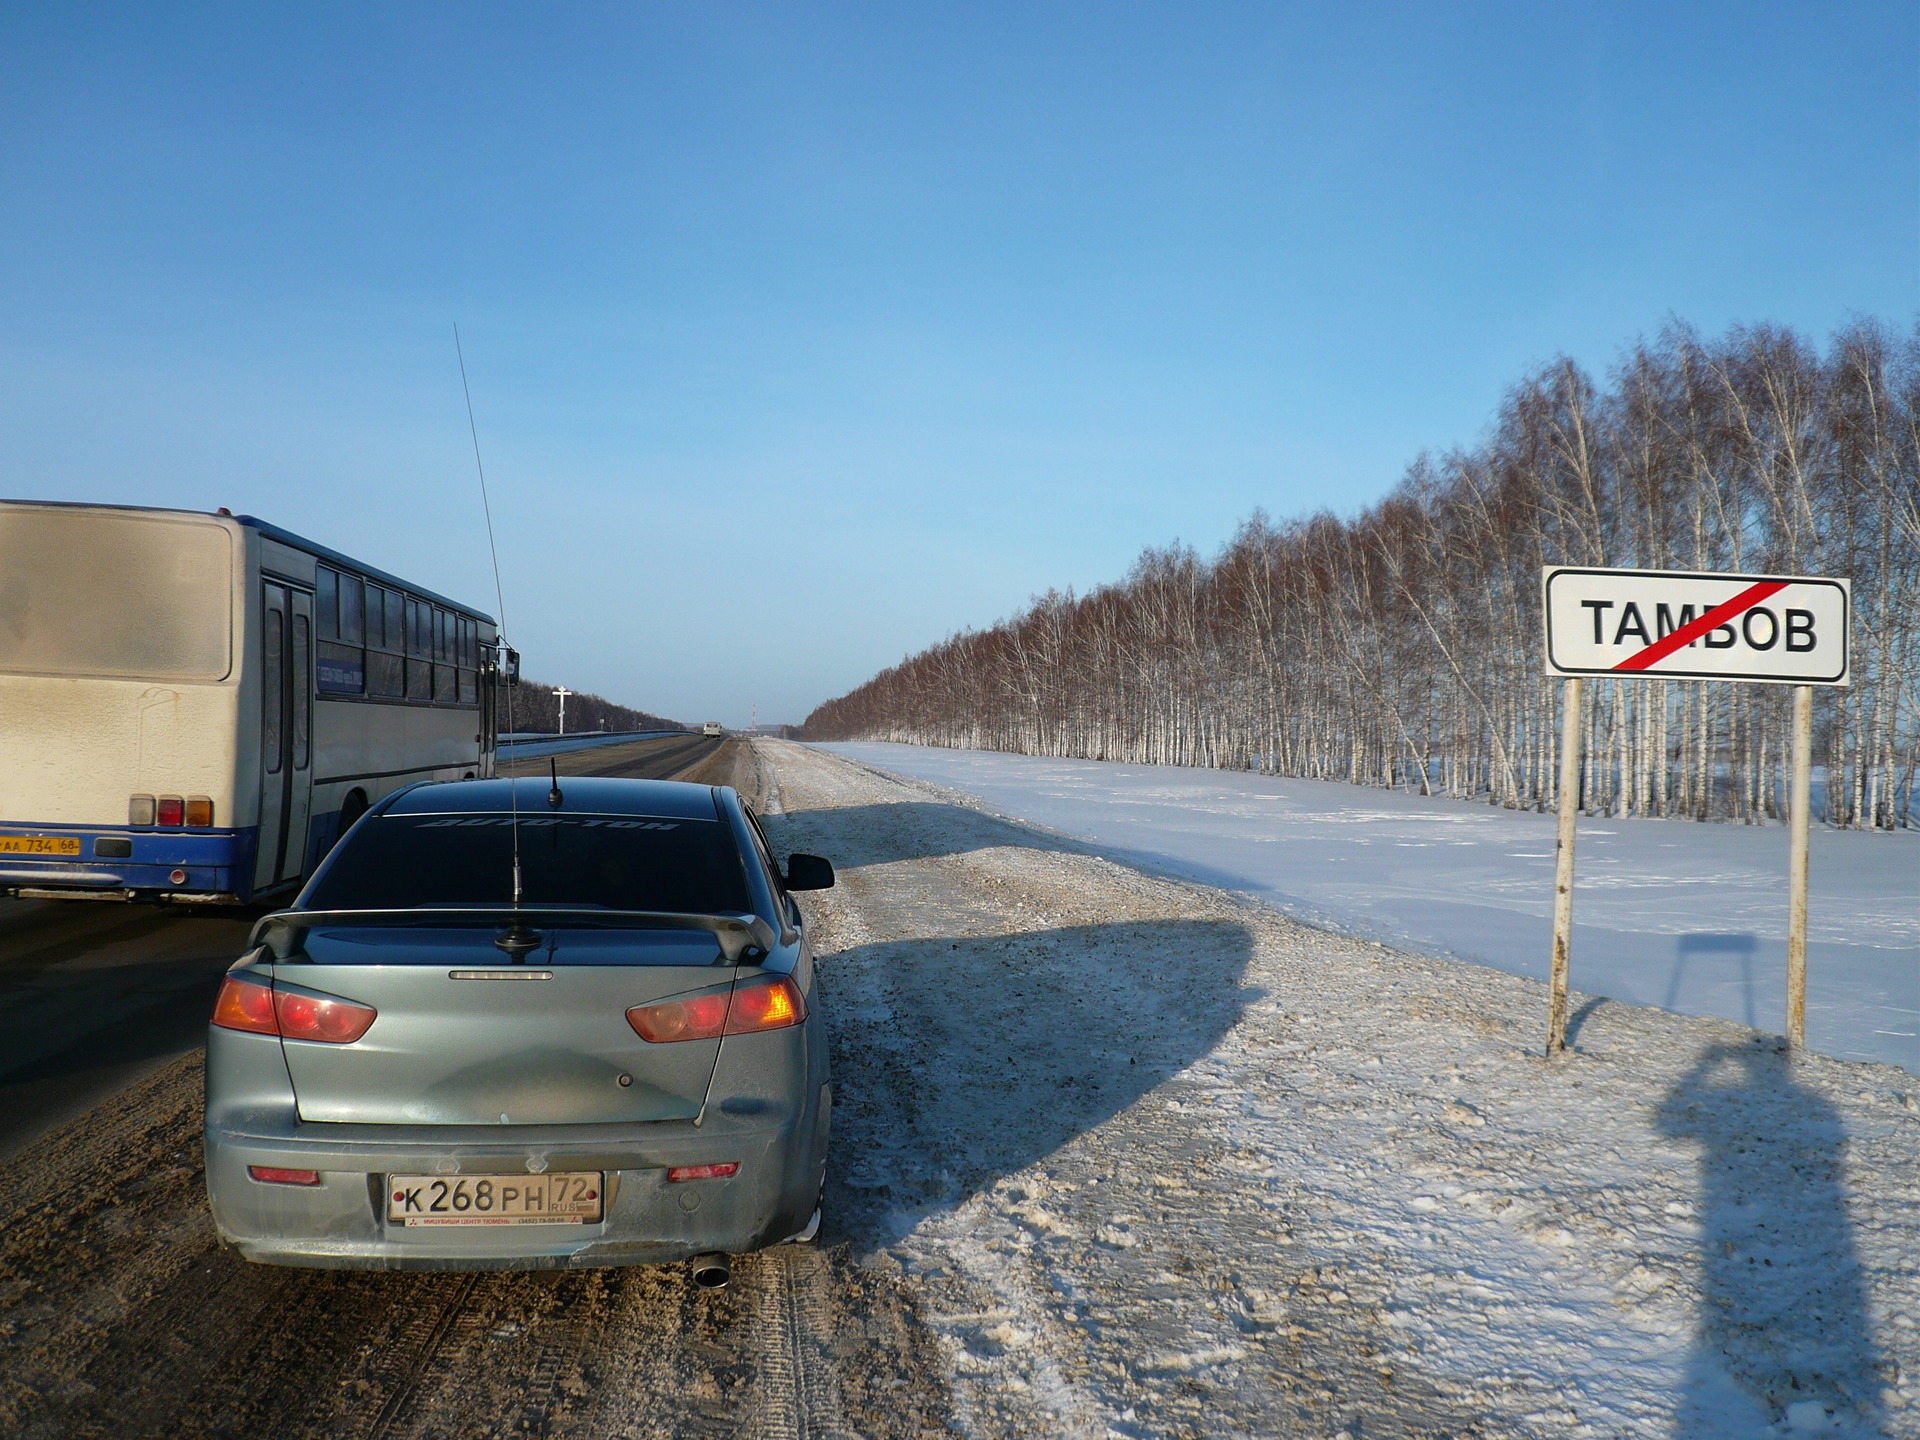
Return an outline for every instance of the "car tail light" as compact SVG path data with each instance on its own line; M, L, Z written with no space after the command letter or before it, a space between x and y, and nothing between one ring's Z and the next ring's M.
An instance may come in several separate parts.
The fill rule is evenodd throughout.
M155 797L148 794L135 794L130 797L128 816L128 823L133 826L150 826L155 823L156 807Z
M279 1035L270 986L253 979L229 975L224 979L216 1000L212 1022L216 1026L233 1030L272 1035Z
M378 1015L374 1008L336 997L274 990L257 979L229 975L224 981L214 1008L213 1024L228 1029L279 1036L288 1039L336 1044L350 1044L363 1037Z
M185 813L185 803L182 797L161 795L156 802L157 824L163 827L179 827L183 825Z
M184 822L187 827L207 828L213 826L213 803L209 796L190 796L186 798L184 809Z
M274 996L276 1014L283 1038L337 1044L353 1043L364 1035L378 1016L374 1008L336 997L305 994L276 990Z
M626 1013L629 1024L642 1039L652 1043L717 1038L723 1033L728 1013L728 990L718 990L630 1008Z
M799 989L789 977L777 976L740 983L729 991L712 991L631 1008L626 1012L629 1023L641 1038L653 1043L712 1038L786 1028L804 1022L807 1012Z
M311 1170L249 1165L248 1170L249 1177L258 1182L291 1185L316 1186L321 1182L318 1172Z
M730 1178L740 1169L738 1162L721 1162L719 1163L670 1167L666 1177L668 1184L694 1180Z
M805 1004L798 988L790 978L780 975L735 986L724 1033L731 1035L779 1029L800 1024L806 1017Z

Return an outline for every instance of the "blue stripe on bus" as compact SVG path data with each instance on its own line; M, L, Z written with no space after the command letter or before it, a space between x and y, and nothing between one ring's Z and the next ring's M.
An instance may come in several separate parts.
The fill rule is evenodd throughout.
M41 824L22 822L0 822L0 833L79 839L80 854L69 856L0 855L0 885L33 885L37 874L51 887L150 890L172 892L234 894L244 899L252 895L259 836L257 827L204 831ZM311 814L307 830L306 854L298 880L310 875L340 836L340 810ZM95 840L130 841L132 854L126 858L96 855ZM176 868L187 872L187 881L176 886L169 877ZM93 877L98 883L90 886L81 876Z

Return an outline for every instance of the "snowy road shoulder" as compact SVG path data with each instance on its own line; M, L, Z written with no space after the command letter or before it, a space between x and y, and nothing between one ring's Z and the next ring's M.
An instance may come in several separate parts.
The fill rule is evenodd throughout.
M766 745L785 803L777 843L833 857L844 883L809 901L827 951L821 970L835 1019L838 1102L829 1212L864 1263L904 1273L942 1343L963 1428L976 1435L1279 1435L1754 1436L1778 1429L1920 1436L1920 1082L1898 1068L1783 1056L1743 1027L1602 1001L1578 1007L1572 1055L1550 1064L1537 1056L1544 1002L1538 982L1315 930L1201 885L1151 878L923 787L778 742Z
M1424 954L1451 955L1535 979L1544 976L1550 952L1555 816L1343 784L1223 771L1058 759L901 745L858 744L824 747L867 764L965 792L1003 814L1087 840L1109 854L1255 897L1289 915ZM1787 835L1784 828L1590 816L1579 821L1574 901L1573 984L1590 993L1779 1031L1784 1026ZM1820 830L1812 841L1807 1024L1811 1048L1835 1057L1893 1062L1920 1076L1920 835Z

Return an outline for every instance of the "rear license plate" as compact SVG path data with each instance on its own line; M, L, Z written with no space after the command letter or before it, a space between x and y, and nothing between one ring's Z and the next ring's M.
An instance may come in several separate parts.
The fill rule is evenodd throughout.
M0 836L0 854L77 856L82 852L79 838L32 837L22 836Z
M417 1226L465 1226L598 1223L602 1216L604 1172L560 1172L541 1175L388 1175L387 1212L389 1222Z

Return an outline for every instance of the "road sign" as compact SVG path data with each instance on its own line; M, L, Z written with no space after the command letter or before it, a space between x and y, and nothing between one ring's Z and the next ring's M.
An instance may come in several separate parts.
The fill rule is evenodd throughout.
M1805 951L1813 686L1850 683L1850 580L1547 566L1542 575L1547 673L1564 677L1553 943L1549 984L1548 1055L1564 1050L1567 1022L1576 808L1581 768L1581 692L1583 677L1715 679L1793 684L1787 964L1787 1032L1790 1045L1804 1045Z
M1543 573L1547 671L1551 675L1736 680L1796 684L1846 685L1850 683L1850 582L1846 580L1547 566Z

